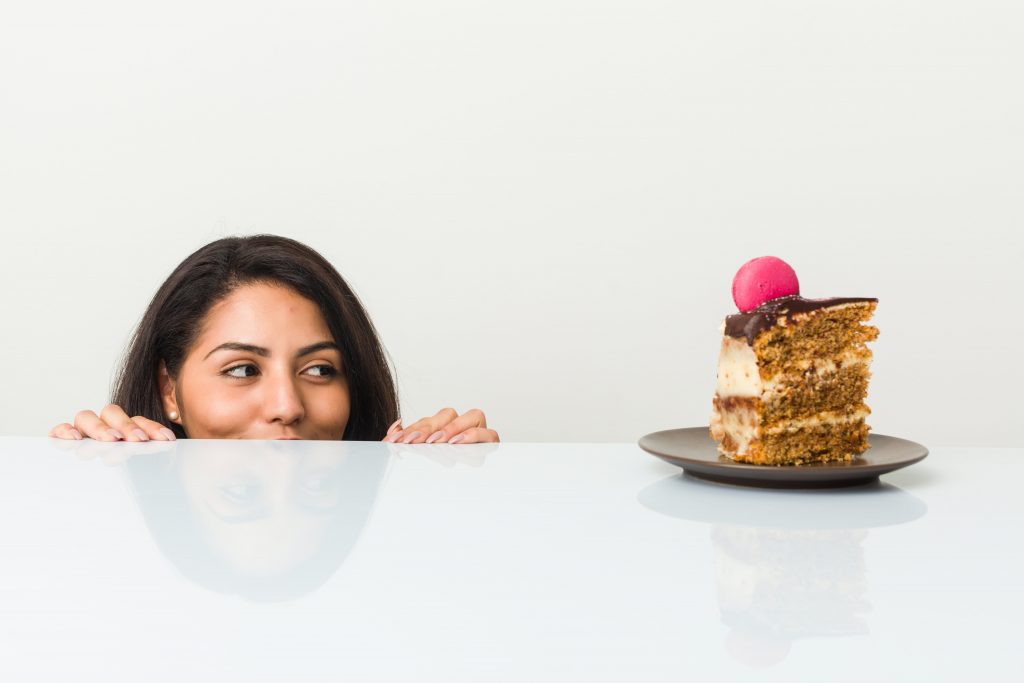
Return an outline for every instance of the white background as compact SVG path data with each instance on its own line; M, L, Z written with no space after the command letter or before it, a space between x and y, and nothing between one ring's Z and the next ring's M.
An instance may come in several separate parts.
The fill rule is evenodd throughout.
M205 242L230 234L279 233L310 243L334 263L366 303L397 369L405 416L480 405L506 441L631 441L652 430L706 423L714 382L720 318L733 311L729 285L736 268L754 255L776 254L795 266L806 296L857 295L880 297L871 403L874 430L937 445L1020 445L1022 313L1024 106L1024 9L1012 1L718 2L524 0L503 2L422 2L3 3L0 13L0 402L0 434L41 434L82 407L102 407L116 361L151 295L176 264Z

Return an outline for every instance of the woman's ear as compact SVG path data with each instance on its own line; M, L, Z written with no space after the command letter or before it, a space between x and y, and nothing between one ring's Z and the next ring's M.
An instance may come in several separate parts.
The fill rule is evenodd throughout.
M176 393L176 386L174 381L169 375L164 361L161 361L158 371L158 381L163 408L165 413L171 421L177 424L181 424L180 411L177 406Z

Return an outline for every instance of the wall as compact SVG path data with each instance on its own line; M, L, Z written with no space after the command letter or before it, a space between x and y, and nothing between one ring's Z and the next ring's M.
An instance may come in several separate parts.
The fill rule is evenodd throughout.
M1022 315L1024 97L1018 83L1024 59L1020 4L988 1L778 2L535 1L488 3L436 0L429 2L205 2L146 7L127 2L5 4L0 14L0 306L2 325L0 434L41 434L82 407L101 408L125 340L161 280L192 250L221 235L275 232L306 241L335 263L366 303L395 362L406 416L480 405L506 441L630 441L652 430L706 423L713 391L720 319L732 310L730 277L747 258L774 253L794 264L807 296L864 295L881 298L871 403L875 430L938 445L1019 445Z

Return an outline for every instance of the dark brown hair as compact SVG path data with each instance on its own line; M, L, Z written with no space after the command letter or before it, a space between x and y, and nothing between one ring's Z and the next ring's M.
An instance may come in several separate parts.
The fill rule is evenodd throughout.
M164 413L157 377L161 360L165 363L169 376L176 378L209 310L240 286L260 282L284 285L316 304L341 352L343 370L348 381L351 410L342 440L378 440L384 436L389 425L398 418L397 394L388 363L374 327L361 303L333 266L316 251L292 239L271 235L223 238L201 248L184 260L159 288L128 344L112 393L112 402L122 407L129 416L140 415L169 426L180 439L187 436L179 425L171 423Z

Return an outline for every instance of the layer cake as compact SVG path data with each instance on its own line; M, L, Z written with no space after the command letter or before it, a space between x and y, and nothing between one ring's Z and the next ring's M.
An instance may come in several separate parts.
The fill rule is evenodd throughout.
M876 309L877 298L805 299L796 294L767 300L751 310L728 316L723 323L717 386L710 426L711 436L719 442L719 452L735 461L763 465L795 465L835 461L849 461L868 448L866 417L871 413L865 402L870 375L869 368L872 353L865 345L877 337L879 329L867 324Z

